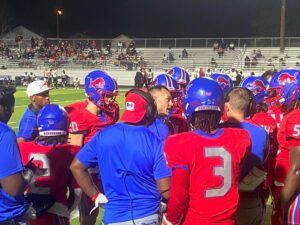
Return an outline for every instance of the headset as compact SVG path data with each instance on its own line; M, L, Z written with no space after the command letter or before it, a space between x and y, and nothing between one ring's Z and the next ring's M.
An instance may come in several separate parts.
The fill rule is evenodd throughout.
M145 116L147 120L151 121L151 124L154 121L157 115L157 108L155 104L154 100L151 95L147 92L145 92L139 89L131 89L125 94L125 98L128 94L132 93L136 94L142 97L147 103L146 115Z
M242 87L241 87L237 86L239 87L234 87L232 88L226 93L225 98L225 102L229 102L230 101L230 97L229 96L232 91L236 89L240 89L246 91L248 95L249 100L249 104L246 112L245 113L245 117L251 117L255 114L256 108L256 103L254 94L249 89Z

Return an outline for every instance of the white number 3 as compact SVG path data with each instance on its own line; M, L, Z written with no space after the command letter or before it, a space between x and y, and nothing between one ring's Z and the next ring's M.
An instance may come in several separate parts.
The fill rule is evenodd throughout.
M215 176L222 176L223 178L223 184L221 187L217 188L213 188L205 190L205 196L206 198L215 197L220 197L225 195L230 189L232 185L232 160L231 155L226 149L222 147L217 147L219 148L205 148L205 157L218 157L222 158L223 162L223 166L215 166L214 168L214 172Z

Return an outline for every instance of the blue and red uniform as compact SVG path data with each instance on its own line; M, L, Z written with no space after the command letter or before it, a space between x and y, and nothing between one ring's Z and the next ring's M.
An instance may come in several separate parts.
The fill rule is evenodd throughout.
M20 142L19 146L22 158L23 164L26 164L32 157L34 163L42 168L47 169L45 175L36 178L34 185L31 186L29 193L36 194L42 194L51 195L54 199L55 203L47 212L36 219L29 220L31 225L58 225L69 224L69 217L67 192L71 189L79 188L69 168L74 157L80 149L79 147L66 144L59 144L52 146L43 145L43 143L29 142Z
M240 167L243 159L246 154L251 151L250 135L245 130L230 128L218 129L215 134L208 134L198 130L191 132L186 132L168 137L164 147L168 166L172 168L171 191L166 217L172 224L178 224L182 217L181 225L206 225L210 224L219 225L235 225L235 213L237 209L239 196L238 191L238 179L240 172Z

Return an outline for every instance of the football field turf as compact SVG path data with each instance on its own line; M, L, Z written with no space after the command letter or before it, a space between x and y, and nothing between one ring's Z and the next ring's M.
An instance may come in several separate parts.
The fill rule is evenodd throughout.
M75 90L71 88L66 89L54 89L50 91L50 97L51 103L59 104L63 106L70 104L74 102L86 99L83 89ZM8 124L17 132L20 119L25 110L29 103L29 100L26 94L26 88L22 87L18 87L15 96L16 100L14 113L11 118ZM120 109L120 116L124 109L124 96L127 89L120 89L119 94L117 98L117 102L119 103ZM271 209L270 200L267 205L266 225L269 225L269 222L271 213L270 211ZM78 218L72 220L71 225L79 225ZM101 219L102 213L98 213L101 214L98 218L97 225L101 223Z

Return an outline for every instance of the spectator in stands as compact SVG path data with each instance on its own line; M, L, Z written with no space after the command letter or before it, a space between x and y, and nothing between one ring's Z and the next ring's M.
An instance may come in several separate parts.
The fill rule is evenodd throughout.
M236 77L237 73L236 69L235 68L231 68L231 70L226 73L233 79Z
M246 56L245 59L245 67L248 68L250 67L251 60L249 56Z
M232 51L236 50L235 49L235 46L233 42L230 42L229 46L229 50Z
M224 54L224 49L220 46L219 45L218 52L219 57L222 57Z
M138 71L137 70L134 80L134 87L140 89L138 88L142 88L144 84L144 79L143 75L142 70Z
M256 55L257 58L262 58L263 56L260 49L258 49Z
M182 58L188 58L188 53L186 49L184 48L182 52Z
M204 68L200 68L198 74L197 78L198 77L205 77L205 72Z
M263 79L264 78L269 82L270 82L274 74L274 71L270 70L265 71L262 75Z
M117 46L117 51L118 53L123 51L122 50L123 45L121 41L118 41Z
M163 55L162 63L165 64L163 63L168 63L168 56L167 58L166 54Z
M251 61L251 65L252 67L256 67L258 63L258 61L256 57L253 57Z
M224 50L228 49L227 48L227 45L224 39L222 39L220 45L219 46Z
M39 80L38 81L34 81L28 85L27 90L27 95L30 99L30 103L27 108L22 117L19 126L19 131L17 135L18 139L17 138L18 142L28 141L32 141L33 140L37 137L38 133L37 124L37 116L39 112L45 105L50 103L49 90L52 90L51 89L47 84L45 81Z
M73 80L74 89L79 89L80 83L80 81L78 77L75 77L74 82Z
M217 67L217 63L215 59L216 58L211 58L211 63L210 61L211 68L216 68Z
M216 51L219 49L219 45L218 42L215 41L213 45L213 50Z

